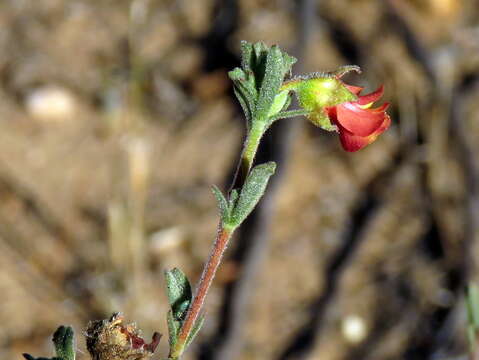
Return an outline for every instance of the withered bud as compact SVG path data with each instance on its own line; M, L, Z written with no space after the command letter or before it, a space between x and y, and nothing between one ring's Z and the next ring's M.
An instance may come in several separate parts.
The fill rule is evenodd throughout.
M145 360L151 357L159 343L161 336L159 333L155 332L152 337L152 341L149 345L140 337L141 333L135 324L123 324L124 318L120 313L115 313L107 320L97 320L89 322L86 332L86 344L93 360Z

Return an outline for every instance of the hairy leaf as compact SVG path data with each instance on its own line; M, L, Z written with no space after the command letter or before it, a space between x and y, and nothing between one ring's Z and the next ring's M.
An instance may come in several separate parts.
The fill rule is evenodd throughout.
M240 225L251 212L257 204L263 195L270 177L274 174L276 166L275 162L269 162L257 166L253 168L248 176L242 189L236 204L232 212L230 220L231 225L236 227Z

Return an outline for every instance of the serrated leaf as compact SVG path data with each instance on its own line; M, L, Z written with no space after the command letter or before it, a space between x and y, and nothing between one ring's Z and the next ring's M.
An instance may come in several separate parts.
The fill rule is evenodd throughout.
M191 331L189 334L185 344L185 349L189 346L196 336L200 330L203 325L204 321L204 316L200 316L196 321L195 324L191 330Z
M256 166L252 169L245 182L242 188L237 202L230 216L230 224L235 227L239 226L251 212L255 207L263 195L270 177L274 174L276 166L275 162L270 162Z
M181 322L174 319L172 310L169 310L167 314L167 321L169 336L169 340L170 348L174 347L176 343L179 332L181 328Z
M219 188L214 185L212 187L212 191L217 201L220 212L221 218L223 222L227 222L229 218L230 212L230 207L228 202Z
M165 272L165 276L167 289L167 293L170 306L171 306L172 314L175 320L182 321L191 302L192 297L192 293L190 284L187 278L183 272L177 268L173 269Z
M55 347L56 355L64 360L75 360L74 339L74 332L71 326L66 327L61 325L55 332L53 336L53 342Z

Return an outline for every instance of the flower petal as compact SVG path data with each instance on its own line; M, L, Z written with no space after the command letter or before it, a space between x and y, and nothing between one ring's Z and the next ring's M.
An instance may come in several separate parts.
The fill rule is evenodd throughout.
M380 98L381 98L384 92L384 88L382 84L377 90L369 94L363 96L359 96L357 103L363 106L374 103L376 101Z
M383 124L371 135L369 136L376 136L376 137L381 134L388 129L391 123L391 119L387 113L385 113L385 118Z
M375 140L370 137L364 137L352 134L352 133L346 130L342 130L339 135L341 144L344 150L350 152L354 152L359 150L366 146Z
M336 121L340 127L344 128L355 135L364 136L372 135L383 123L385 119L384 104L382 107L375 109L363 109L356 103L347 102L336 106Z
M385 118L383 123L373 134L364 137L356 135L350 132L345 129L340 129L340 141L342 145L343 149L349 152L354 152L359 150L375 141L379 135L389 128L391 121L390 117L385 113Z

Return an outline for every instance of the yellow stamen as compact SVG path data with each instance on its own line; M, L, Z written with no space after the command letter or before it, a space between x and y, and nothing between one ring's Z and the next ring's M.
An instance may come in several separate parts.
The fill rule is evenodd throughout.
M366 109L370 108L373 104L373 102L363 105L359 105L360 108L362 109Z

